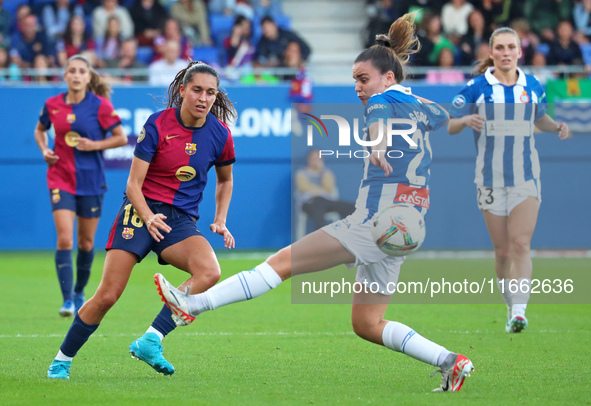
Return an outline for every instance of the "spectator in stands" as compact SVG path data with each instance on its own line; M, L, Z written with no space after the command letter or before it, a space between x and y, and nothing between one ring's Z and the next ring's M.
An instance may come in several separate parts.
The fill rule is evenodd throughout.
M179 58L181 52L179 43L175 41L167 41L164 47L164 58L154 62L149 65L149 83L153 86L163 86L168 87L173 82L176 75L179 71L185 69L187 65L187 62Z
M43 7L42 16L42 20L45 31L48 37L56 39L57 38L62 38L66 30L68 23L73 15L78 15L84 18L84 12L82 6L76 3L72 3L68 0L57 0L54 2L48 3Z
M20 31L12 36L11 41L11 48L10 55L20 68L32 68L35 57L40 54L45 55L48 59L48 66L53 67L56 65L56 56L55 49L51 43L47 38L44 32L38 29L37 18L34 14L26 14L19 23Z
M214 14L235 15L233 16L242 15L252 21L254 19L255 13L254 9L251 4L250 0L209 0L208 5L209 12Z
M224 40L224 46L228 58L227 62L229 67L237 68L240 67L251 67L255 52L255 48L252 44L252 40L251 21L239 14L235 19L232 29L231 36Z
M282 76L282 80L291 81L291 85L289 93L289 98L292 103L311 103L313 98L312 86L312 82L306 71L305 61L303 60L299 43L294 41L288 43L285 53L282 67L294 69L294 72Z
M463 35L459 42L458 46L460 50L460 63L464 66L471 66L476 60L476 53L481 43L488 43L488 35L485 30L485 22L482 13L478 10L473 10L468 17L468 29L467 33Z
M92 37L86 34L84 19L77 15L73 15L70 20L66 29L63 40L60 42L58 55L61 66L66 66L67 60L71 57L85 51L90 51L89 53L94 54L95 45Z
M121 30L121 35L124 40L134 35L134 22L132 19L130 14L126 8L119 5L117 0L103 0L103 5L96 8L92 13L93 35L95 39L100 38L104 38L106 34L108 22L110 17L115 16L119 19Z
M445 0L396 0L396 3L401 3L401 10L403 15L406 12L413 12L417 11L417 19L414 20L418 24L422 24L424 16L429 15L440 15L442 10L443 5L445 2ZM388 30L383 31L388 33Z
M4 9L3 4L4 0L0 0L0 49L4 49L8 47L10 42L10 15L8 11Z
M444 47L439 51L438 60L438 69L429 71L426 77L426 81L431 84L459 84L465 81L464 75L460 69L453 69L454 65L454 56L453 52L450 48Z
M415 59L415 64L426 66L436 66L438 59L440 50L446 47L455 52L455 47L441 32L441 18L437 15L425 15L423 19L423 29L420 31L418 36L421 43L421 48Z
M512 22L511 27L518 35L521 43L521 47L522 53L521 57L518 62L521 65L531 65L533 57L539 44L539 39L530 29L530 25L528 21L524 19L517 19Z
M282 8L282 0L252 0L252 4L256 17L261 18L265 16L270 16L275 19L283 15Z
M163 34L158 36L154 40L154 61L164 58L164 46L167 41L174 41L180 43L181 51L180 58L184 60L192 59L193 50L192 49L192 45L188 38L182 34L179 23L174 18L170 18L166 20Z
M111 61L118 59L123 39L122 36L120 22L119 18L115 15L111 15L108 20L105 37L100 38L96 38L95 50L97 55L98 62L97 66L104 67Z
M299 43L303 60L306 61L311 53L310 48L306 42L293 32L285 29L279 28L272 18L267 16L261 20L261 25L263 34L257 46L255 54L255 60L257 65L267 67L278 67L284 59L285 50L289 42L294 41Z
M166 20L168 16L166 9L154 0L136 0L130 10L131 15L135 24L135 37L137 38L139 46L153 46L154 39L158 36L162 34Z
M112 69L117 69L132 70L128 73L133 73L133 69L141 69L146 68L146 65L137 60L137 40L134 38L130 38L123 41L121 45L120 56L116 59L107 61L106 67ZM133 75L127 74L119 76L116 78L110 78L110 82L115 82L148 81L148 77L141 75Z
M573 28L570 21L561 21L557 28L557 39L550 44L550 48L547 59L549 65L583 65L583 60L582 53L578 44L573 39Z
M58 78L50 75L47 75L47 71L49 67L47 59L45 55L39 54L34 58L33 68L37 70L37 76L32 77L32 80L38 83L43 83L54 82L58 80Z
M547 81L555 78L554 74L546 68L546 58L543 53L539 52L535 52L532 58L532 63L530 64L534 67L531 70L531 74L535 75L535 76L542 85L545 85Z
M11 35L20 32L22 29L22 23L25 17L32 14L31 7L26 3L17 7L16 12L16 16L15 20L11 24L10 31Z
M326 225L325 215L330 212L338 212L340 218L344 218L355 210L355 206L352 202L342 201L337 199L338 193L336 186L335 174L329 169L325 167L324 160L320 157L318 149L313 149L309 151L307 158L307 166L299 170L296 174L296 182L298 199L301 203L301 210L314 222L314 231Z
M179 0L171 6L171 17L180 23L184 35L188 37L192 44L197 46L204 45L212 45L206 5L202 0Z
M562 20L570 20L572 16L572 2L569 0L526 0L523 8L525 17L529 22L534 32L540 36L543 42L551 42L555 40L554 30Z
M485 21L486 31L489 33L502 26L506 26L510 24L510 22L516 19L524 17L523 8L523 0L518 1L510 0L481 0L477 6L477 7L483 14Z
M585 34L589 40L591 38L591 0L583 0L576 5L573 10L573 16L575 24L576 30L581 32Z
M368 19L364 34L365 40L364 46L367 48L372 46L375 42L376 35L383 33L388 31L392 23L399 15L397 14L398 8L394 7L391 0L368 0L366 3L366 11Z
M7 48L3 47L0 47L0 70L4 70L9 68L9 61L8 52ZM6 75L0 75L0 84L2 84L6 81L7 77Z
M468 17L474 8L472 4L467 2L464 0L451 0L442 7L441 18L443 31L448 38L452 36L456 37L460 37L466 34L468 30Z

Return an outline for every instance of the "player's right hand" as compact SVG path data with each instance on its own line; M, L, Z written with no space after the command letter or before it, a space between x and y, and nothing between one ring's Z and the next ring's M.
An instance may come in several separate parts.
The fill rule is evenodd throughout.
M160 231L164 231L164 232L168 233L173 229L163 221L168 217L160 213L157 213L149 217L149 218L146 222L146 227L151 236L158 242L165 238Z
M385 173L384 175L385 177L390 176L388 175L394 171L390 164L387 160L385 155L385 151L377 150L373 150L369 158L372 164L379 167L383 169Z
M463 119L463 124L479 132L483 130L484 128L485 123L486 119L483 117L477 114L471 114L473 115L464 116Z
M52 149L46 149L43 153L43 157L46 163L50 164L48 165L52 165L54 164L59 160L59 156L56 155Z

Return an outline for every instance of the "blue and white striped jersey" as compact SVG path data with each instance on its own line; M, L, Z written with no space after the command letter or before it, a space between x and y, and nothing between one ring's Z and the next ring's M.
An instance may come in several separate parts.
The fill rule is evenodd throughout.
M491 187L506 187L518 185L532 179L539 179L540 175L539 157L535 148L534 131L536 121L545 115L547 107L546 98L543 87L533 75L525 74L521 69L517 68L519 76L516 84L512 86L503 85L493 75L494 68L489 68L484 74L470 81L454 99L450 113L450 117L457 118L476 113L486 118L485 128L481 132L473 131L477 150L475 177L475 184Z
M386 178L383 169L372 164L368 158L364 159L363 177L361 183L356 207L369 210L370 215L386 205L390 205L395 201L405 201L428 209L428 190L432 153L429 141L429 132L443 126L447 120L447 114L438 105L423 103L413 96L410 88L406 88L400 85L393 85L384 92L374 95L368 100L365 110L365 128L364 141L369 140L369 125L380 120L387 125L389 119L402 119L411 120L417 125L414 133L408 135L418 146L411 146L401 135L392 135L392 145L387 148L388 160L394 171ZM410 124L393 124L390 128L402 130L410 128ZM364 147L367 152L371 153L370 147ZM417 205L420 200L425 202Z

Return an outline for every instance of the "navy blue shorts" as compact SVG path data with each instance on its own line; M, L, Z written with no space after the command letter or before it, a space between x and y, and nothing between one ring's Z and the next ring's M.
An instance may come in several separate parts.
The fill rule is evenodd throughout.
M101 216L102 212L103 198L103 194L99 195L85 196L78 196L59 189L50 189L49 191L52 211L63 209L74 211L77 216L85 218L96 218Z
M157 254L159 263L164 265L168 263L161 258L162 251L169 247L190 237L202 235L196 227L196 219L171 205L150 199L145 199L154 214L159 213L163 214L167 217L165 223L172 228L171 233L161 232L164 237L159 243L150 235L143 221L134 209L126 195L122 205L112 226L105 250L118 249L133 253L138 257L138 263L152 250Z

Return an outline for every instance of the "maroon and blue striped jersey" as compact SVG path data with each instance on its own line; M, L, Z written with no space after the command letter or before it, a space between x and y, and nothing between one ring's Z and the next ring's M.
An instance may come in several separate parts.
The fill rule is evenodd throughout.
M47 181L49 189L59 189L75 195L86 196L104 194L107 189L102 151L80 151L75 148L78 144L77 137L85 137L95 141L103 140L111 130L121 123L121 119L115 111L110 101L87 91L86 96L79 104L66 104L66 93L49 98L46 102L41 112L39 121L47 131L53 124L55 132L54 152L60 158L55 164L49 165L47 173Z
M142 190L145 197L172 205L198 219L199 215L198 206L202 199L207 180L207 173L212 166L223 166L233 164L235 160L234 145L230 130L227 125L216 118L211 112L207 115L205 124L198 128L184 126L180 117L180 107L163 110L150 116L140 134L134 153L136 157L150 163L143 185Z

